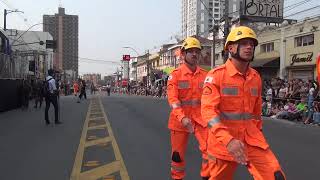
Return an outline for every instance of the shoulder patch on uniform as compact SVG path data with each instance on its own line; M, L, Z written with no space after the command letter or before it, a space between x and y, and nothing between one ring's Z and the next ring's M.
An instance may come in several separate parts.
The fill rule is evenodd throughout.
M213 77L207 76L204 82L205 83L212 83L213 81Z
M212 94L212 89L210 87L206 86L203 90L203 94L202 92L203 95L208 95Z

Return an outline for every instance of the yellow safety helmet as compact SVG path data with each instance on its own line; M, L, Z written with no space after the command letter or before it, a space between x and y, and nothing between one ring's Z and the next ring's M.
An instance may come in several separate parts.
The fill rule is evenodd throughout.
M255 46L259 45L258 44L258 41L255 33L251 28L244 26L240 26L231 30L231 31L228 36L225 44L224 49L227 50L228 46L231 42L235 42L242 39L246 38L250 38L254 40Z
M186 50L192 48L197 48L201 50L201 44L199 40L193 37L187 37L182 44L181 50Z

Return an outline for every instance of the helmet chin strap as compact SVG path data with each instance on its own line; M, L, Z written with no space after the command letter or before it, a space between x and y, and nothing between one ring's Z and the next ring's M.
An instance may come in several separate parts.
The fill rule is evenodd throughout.
M249 63L253 61L254 57L255 47L254 47L252 59L248 61L244 59L240 56L240 49L237 45L237 52L235 53L230 52L232 53L230 53L232 58L239 60L243 62L249 62Z

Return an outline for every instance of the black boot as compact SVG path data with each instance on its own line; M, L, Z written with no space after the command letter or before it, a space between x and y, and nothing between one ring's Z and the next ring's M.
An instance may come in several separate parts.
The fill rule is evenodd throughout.
M209 180L209 177L202 177L203 180Z

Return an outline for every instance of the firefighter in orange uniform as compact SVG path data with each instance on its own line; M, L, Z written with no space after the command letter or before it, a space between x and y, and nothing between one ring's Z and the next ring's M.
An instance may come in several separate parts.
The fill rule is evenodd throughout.
M194 133L198 141L200 150L202 153L202 164L200 176L207 180L209 175L208 166L208 161L206 153L207 129L207 123L202 120L200 103L203 87L203 85L207 72L199 67L197 64L201 56L201 47L200 42L195 38L189 37L184 40L181 49L181 57L184 62L183 64L172 72L168 79L167 91L168 95L168 102L172 109L169 119L168 127L171 131L171 143L172 147L171 166L171 177L174 179L183 179L185 175L185 153L188 140L189 134Z
M271 150L262 132L262 122L261 118L262 104L262 84L260 74L249 66L250 62L253 60L255 48L258 44L255 32L249 28L244 26L240 26L233 29L228 36L225 46L225 50L229 52L231 56L226 63L210 71L205 79L205 83L201 100L201 109L202 117L208 124L208 153L210 176L210 180L231 180L238 164L246 165L251 175L257 180L285 180L285 176L276 157Z

